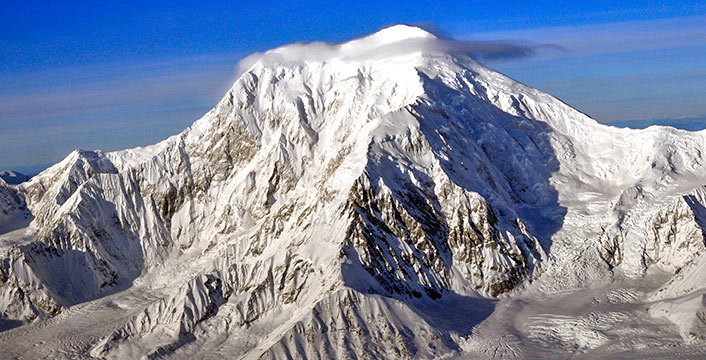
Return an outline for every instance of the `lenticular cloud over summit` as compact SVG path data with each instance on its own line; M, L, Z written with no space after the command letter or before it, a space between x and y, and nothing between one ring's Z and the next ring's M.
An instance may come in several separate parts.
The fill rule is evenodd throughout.
M247 60L243 73L214 108L181 133L150 146L111 152L79 150L28 181L12 186L0 180L0 353L3 357L60 358L219 358L520 358L704 356L704 224L706 220L706 132L688 132L662 127L634 130L604 126L548 94L521 84L476 62L481 46L441 39L417 27L396 26L341 44L310 43L280 47Z
M329 61L334 59L344 61L370 61L399 56L419 54L461 54L480 59L505 59L532 56L537 48L549 46L545 45L532 46L516 44L508 41L481 41L457 40L447 37L440 37L428 31L418 27L403 25L397 25L380 30L374 34L343 43L312 42L291 44L262 53L257 53L247 57L238 65L241 70L245 71L256 62L260 61L268 64L287 63L303 63L311 61Z

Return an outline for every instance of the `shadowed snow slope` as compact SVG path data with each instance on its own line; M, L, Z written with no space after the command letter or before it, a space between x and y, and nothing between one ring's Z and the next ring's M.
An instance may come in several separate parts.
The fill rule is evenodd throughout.
M634 130L603 126L551 96L518 83L475 62L463 47L411 26L394 26L369 36L336 45L320 43L290 45L248 58L249 67L215 107L185 131L153 146L107 153L80 150L28 181L15 186L0 182L0 301L2 327L0 352L6 355L128 357L339 358L343 357L426 358L467 356L527 357L534 353L562 357L579 352L610 354L639 350L648 353L668 341L686 349L701 341L703 323L705 191L705 135L666 128ZM540 299L588 292L596 296L597 319L585 314L543 314ZM645 330L607 335L605 323L616 321ZM635 349L635 334L663 339ZM680 323L654 335L663 318ZM639 289L626 292L616 285L626 283ZM66 340L52 338L62 328ZM634 305L614 305L615 299Z

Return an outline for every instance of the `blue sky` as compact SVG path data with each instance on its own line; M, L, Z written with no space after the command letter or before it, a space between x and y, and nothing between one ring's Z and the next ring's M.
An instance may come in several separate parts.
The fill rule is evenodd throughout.
M556 44L564 50L541 51L529 58L492 62L488 65L518 80L552 94L601 121L611 121L704 116L706 110L706 5L701 1L531 1L393 1L365 4L359 1L257 2L207 2L201 1L159 2L21 1L4 0L0 4L0 167L29 172L64 158L73 148L113 150L156 142L185 128L214 105L235 79L238 60L251 53L298 41L344 41L396 23L431 23L457 39L512 40L524 45Z

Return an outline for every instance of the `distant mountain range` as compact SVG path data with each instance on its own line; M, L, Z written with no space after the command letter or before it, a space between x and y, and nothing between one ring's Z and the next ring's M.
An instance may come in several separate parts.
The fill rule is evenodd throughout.
M690 131L698 131L706 129L706 116L694 116L696 117L674 118L670 118L646 120L633 120L609 122L603 124L619 127L638 129L643 129L652 126L667 126Z
M8 184L14 185L19 184L26 181L30 179L31 177L18 172L17 172L10 170L6 170L4 171L0 171L0 178L6 182Z

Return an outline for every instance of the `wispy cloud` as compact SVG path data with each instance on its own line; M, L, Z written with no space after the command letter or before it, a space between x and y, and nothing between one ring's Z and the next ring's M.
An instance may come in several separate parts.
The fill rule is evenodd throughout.
M213 106L232 84L237 74L235 65L240 57L235 54L216 54L207 56L57 68L43 71L4 73L0 74L0 162L0 169L21 165L56 162L75 148L111 150L156 142L186 127Z
M618 22L602 24L538 28L521 30L459 34L459 38L493 40L512 39L516 41L543 42L555 44L567 50L566 52L560 52L550 53L551 57L582 56L633 51L641 51L706 45L706 16L692 16L686 17L651 20Z
M543 41L556 44L564 48L564 52L538 52L536 56L519 61L491 64L494 68L516 79L554 95L601 121L618 121L626 119L653 118L663 118L701 114L706 110L703 98L706 88L706 15L686 17L620 22L590 25L551 27L521 30L467 34L460 36L471 39L514 39L527 42Z
M427 37L417 36L391 41L380 41L371 35L363 37L344 43L322 42L297 43L284 46L262 53L255 53L242 60L239 66L240 71L244 71L257 62L268 64L295 63L303 63L311 60L324 61L328 59L336 59L344 61L364 61L414 53L450 53L467 55L480 60L500 60L532 57L539 49L550 49L562 51L561 47L554 44L548 44L523 41L497 40L464 40L454 39L432 24L424 24L424 29L436 36Z
M162 102L180 102L184 99L194 102L206 100L211 101L225 92L234 79L236 71L234 65L238 59L233 56L224 55L171 60L160 62L144 62L54 69L42 72L9 74L0 76L1 83L8 85L0 86L0 128L10 125L21 126L22 122L30 120L34 121L45 118L104 111L108 109L158 105ZM22 88L11 84L22 83Z

